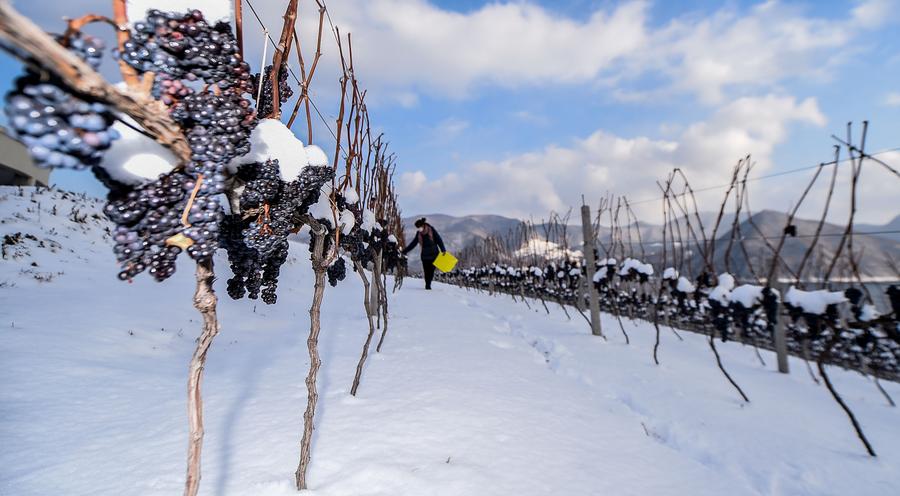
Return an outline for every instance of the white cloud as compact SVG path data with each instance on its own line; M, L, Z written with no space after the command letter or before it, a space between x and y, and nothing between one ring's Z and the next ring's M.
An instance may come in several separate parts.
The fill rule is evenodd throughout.
M852 18L855 23L863 27L878 27L895 18L896 6L894 0L868 0L870 1L859 2L857 6L852 11Z
M470 125L469 121L451 117L442 121L436 125L432 132L434 142L446 143L461 135Z
M353 32L356 67L363 84L374 89L369 101L415 106L421 94L465 97L481 86L515 87L589 83L609 87L611 95L631 102L680 93L695 94L708 103L730 99L729 88L752 87L770 91L787 78L827 78L855 49L852 42L867 30L875 30L896 19L898 0L856 0L832 18L819 17L804 7L770 0L742 9L729 3L715 11L689 13L658 26L650 23L653 4L645 0L629 0L613 7L594 8L578 18L565 17L530 0L493 2L465 13L446 10L426 0L329 0L330 16L343 33ZM109 4L99 0L71 0L49 9L45 4L18 2L25 13L52 29L60 29L62 15L73 16L90 11L109 14ZM331 88L338 59L334 39L327 26L316 89ZM256 69L261 51L262 33L250 12L245 8L246 57ZM314 5L301 2L300 24L306 56L314 45L317 17ZM276 37L282 23L283 2L257 2L257 11ZM642 78L655 81L654 86L637 92L627 84ZM230 8L231 0L204 0Z
M510 114L518 120L531 124L543 126L549 124L549 120L546 115L538 114L524 110L520 110Z
M676 19L662 29L652 34L648 48L629 59L629 72L636 76L652 73L667 75L670 83L651 90L650 94L658 97L660 92L694 92L703 102L716 103L724 99L729 88L770 88L789 78L821 79L829 77L837 65L845 59L851 40L863 30L878 28L886 18L878 15L892 0L871 0L861 3L845 18L830 20L808 16L798 7L771 0L755 5L747 13L724 7L708 17ZM638 100L641 93L620 90L624 100Z
M884 104L891 107L896 107L900 106L900 92L891 92L886 95L884 100Z
M406 194L414 195L419 194L423 187L427 182L426 175L420 171L413 172L405 172L401 174L400 179L399 189Z
M647 4L641 0L628 2L608 12L597 9L582 22L555 15L544 8L527 2L491 3L469 13L463 14L442 9L424 0L372 0L365 2L331 1L329 5L336 23L341 24L344 31L352 31L356 41L355 59L383 84L417 88L443 94L463 96L478 84L494 84L505 87L542 83L579 82L590 80L615 60L639 48L644 42Z
M492 3L464 14L446 10L424 0L333 0L328 4L335 22L355 36L355 58L370 85L454 97L465 97L481 86L514 87L590 83L610 87L614 97L636 102L679 93L695 94L708 104L723 101L731 88L772 88L788 78L828 78L852 50L852 41L866 30L878 29L890 19L897 0L865 0L833 19L816 17L799 6L768 0L745 10L727 6L710 13L685 15L658 27L648 24L651 3L639 0L628 1L617 6L593 10L580 19L566 18L529 1ZM657 84L641 92L628 88L628 83L648 76ZM306 31L315 29L307 20Z
M730 169L739 158L752 153L757 164L755 171L762 172L771 167L770 157L775 146L787 139L789 126L797 123L821 126L826 122L814 99L799 101L791 97L768 96L759 98L743 98L726 105L707 120L687 127L669 141L644 137L625 138L600 130L567 146L553 145L496 162L483 161L474 163L456 173L429 180L420 170L400 182L400 193L406 209L412 211L445 211L449 213L494 213L522 217L545 214L551 210L563 211L579 203L582 194L595 204L605 193L627 194L632 198L652 198L660 195L656 183L675 167L681 167L698 187L726 182ZM642 212L650 218L658 216L658 204L648 204Z

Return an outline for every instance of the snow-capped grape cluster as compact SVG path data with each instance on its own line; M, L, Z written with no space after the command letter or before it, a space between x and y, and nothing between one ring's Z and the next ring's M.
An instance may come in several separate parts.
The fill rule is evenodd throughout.
M250 75L249 67L242 59L237 49L237 44L228 23L219 22L210 27L199 10L186 13L164 12L153 9L148 11L146 19L134 23L130 38L125 42L121 56L125 62L142 72L164 73L173 79L200 80L217 84L222 91L238 85L247 92Z
M346 263L343 257L339 257L326 269L329 284L333 287L336 287L339 281L343 281L346 277Z
M719 335L724 339L740 334L742 342L774 349L774 327L783 319L787 332L787 345L791 354L818 357L830 346L830 360L844 366L858 368L864 365L869 371L896 377L900 376L900 330L897 310L900 306L900 288L889 287L886 294L891 301L890 313L877 316L859 288L849 288L839 293L841 303L827 304L822 311L812 312L801 304L792 304L790 299L771 288L748 284L741 296L734 296L740 288L732 288L724 299L714 293L723 279L704 271L691 281L675 272L662 276L661 286L648 286L613 259L598 262L599 277L595 286L599 291L601 309L608 312L659 322L663 320L684 329ZM585 296L577 290L583 274L580 270L565 272L572 262L550 263L546 267L509 265L497 262L438 275L443 281L573 304ZM747 298L754 290L758 296ZM648 274L648 282L654 282Z
M261 297L266 304L274 304L277 299L276 290L281 266L286 262L288 253L288 236L300 227L300 215L316 202L322 185L334 178L331 167L306 167L295 181L288 182L282 181L277 160L272 160L265 163L244 164L238 169L236 178L242 185L243 189L238 201L245 218L240 214L227 215L222 224L220 240L223 248L227 250L232 271L234 275L228 282L228 294L235 300L247 296L252 299Z
M250 78L250 83L252 87L252 93L255 98L260 97L256 104L258 116L266 116L270 115L273 109L273 98L274 88L270 77L272 72L273 66L269 64L264 70L262 74L253 74ZM279 102L284 103L293 95L293 91L288 83L288 68L286 64L282 64L278 74ZM260 79L262 79L262 92L259 91Z
M242 233L246 246L258 253L263 259L268 258L269 254L276 250L287 237L295 226L293 206L296 191L281 179L277 160L271 160L264 164L253 164L242 166L239 175L247 181L240 199L242 211L257 209L257 216Z
M99 164L103 154L119 136L118 132L110 128L114 118L105 105L97 102L89 102L73 95L55 78L40 74L28 68L25 74L16 79L13 89L6 95L5 110L10 125L17 135L27 147L36 165L40 167L78 169L90 168ZM103 50L103 43L97 38L76 33L67 40L68 48L96 69L99 65Z
M227 23L207 24L199 10L183 14L150 10L146 20L136 22L120 57L141 72L153 72L155 76L154 95L170 108L171 116L181 126L192 152L190 161L182 168L136 188L130 188L113 180L106 171L98 167L102 153L118 135L110 126L115 118L104 105L83 100L68 93L59 82L30 71L17 81L15 89L8 95L6 109L12 126L22 138L39 166L78 168L94 167L95 175L111 189L105 213L116 223L114 252L122 265L120 278L128 280L147 269L159 281L174 273L176 256L184 249L197 261L207 260L217 248L222 211L218 195L224 192L227 163L250 150L249 136L256 122L250 102L242 96L250 89L250 70L237 52L237 45ZM58 40L97 70L102 59L103 45L98 39L76 32ZM201 80L206 86L193 88L184 82Z
M396 273L401 272L405 274L408 269L407 265L409 260L402 254L402 247L399 246L397 242L389 241L386 245L383 252L385 268L387 272Z
M359 262L364 268L374 264L376 257L380 251L382 263L382 271L401 277L407 272L407 261L402 252L396 237L391 235L383 226L387 224L386 219L380 219L371 227L363 230L361 221L363 216L358 203L347 203L344 198L339 196L336 202L338 207L351 212L356 218L355 228L349 232L340 236L340 244L343 249L350 257L353 262Z

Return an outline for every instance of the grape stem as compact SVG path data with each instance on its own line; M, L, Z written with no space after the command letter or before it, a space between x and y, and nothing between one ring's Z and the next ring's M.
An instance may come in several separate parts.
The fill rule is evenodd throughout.
M183 212L181 217L181 221L184 227L191 227L189 220L189 212L194 202L202 184L204 177L201 173L197 177L195 185L189 198L186 204Z
M92 14L88 14L75 19L66 19L67 23L67 28L63 35L63 45L67 46L72 36L81 31L83 27L89 24L97 22L103 22L112 25L117 31L125 29L111 19L102 15Z
M117 42L117 47L120 53L124 52L124 45L130 36L127 26L128 22L126 0L113 0L113 13L117 30L116 36ZM138 80L137 71L120 58L118 63L122 77L128 87L133 89L138 87ZM149 94L149 87L145 93Z
M242 4L241 0L234 0L234 11L236 34L236 39L238 52L243 60L243 32L242 9Z
M272 109L271 114L265 117L280 119L281 115L279 76L286 59L290 52L297 14L298 4L298 0L290 0L283 17L284 21L279 43L273 56L273 62L271 71L269 77L273 87L272 94ZM260 86L264 77L263 71L260 72Z

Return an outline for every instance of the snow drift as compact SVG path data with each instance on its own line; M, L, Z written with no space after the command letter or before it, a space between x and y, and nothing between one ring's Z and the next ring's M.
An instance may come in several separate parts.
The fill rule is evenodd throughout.
M653 325L635 323L630 347L611 334L608 342L592 336L584 322L552 308L549 316L540 308L438 284L435 292L424 292L419 280L409 280L391 302L393 317L383 352L369 359L358 398L347 394L367 327L362 305L362 289L352 277L325 295L321 344L324 361L308 494L319 496L600 495L886 495L900 487L900 411L889 407L871 382L858 374L834 370L829 373L873 441L880 458L871 459L862 452L846 418L824 388L813 383L795 358L788 377L760 365L751 349L732 343L718 345L723 359L754 402L744 405L720 376L703 336L662 334L659 366L652 365ZM117 280L99 202L25 188L0 188L0 236L3 240L0 281L0 493L14 495L170 495L182 492L186 435L184 380L199 326L192 304L193 272L184 267L163 285L141 278L128 285ZM292 496L305 393L307 311L312 283L305 246L294 246L284 270L281 297L275 306L228 300L223 285L230 274L223 256L216 259L222 330L210 353L204 386L206 429L201 495ZM882 384L893 396L900 395L898 384ZM605 329L616 328L616 319L603 317Z

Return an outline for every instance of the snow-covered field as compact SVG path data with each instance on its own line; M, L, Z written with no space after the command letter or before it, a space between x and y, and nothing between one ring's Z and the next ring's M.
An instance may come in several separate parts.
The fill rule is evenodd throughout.
M726 366L753 402L745 405L719 372L704 339L686 332L682 343L668 329L663 332L659 367L652 362L653 327L625 322L633 343L625 345L614 319L603 322L609 341L594 337L577 314L569 321L557 306L548 317L542 308L441 285L427 293L419 280L408 280L391 301L392 321L383 352L371 357L357 398L348 392L366 331L361 286L352 274L341 286L327 289L323 310L321 394L310 475L311 495L879 495L900 494L900 410L890 407L867 378L832 368L832 379L856 413L880 457L869 458L826 389L813 383L801 362L793 360L789 377L772 371L773 356L762 352L770 367L761 366L751 349L731 342L720 346ZM0 189L0 236L23 234L0 261L0 495L173 495L182 491L187 428L185 390L187 366L200 325L191 303L193 277L189 261L181 259L177 275L162 285L142 276L130 284L117 281L115 260L101 232L106 223L92 216L100 207L47 194L18 196L14 187ZM290 495L298 454L305 395L307 313L312 287L305 246L296 245L280 281L278 305L228 300L223 283L230 275L224 257L218 258L221 333L210 351L204 386L206 429L201 495ZM898 399L898 384L883 384ZM88 214L83 224L68 220Z

